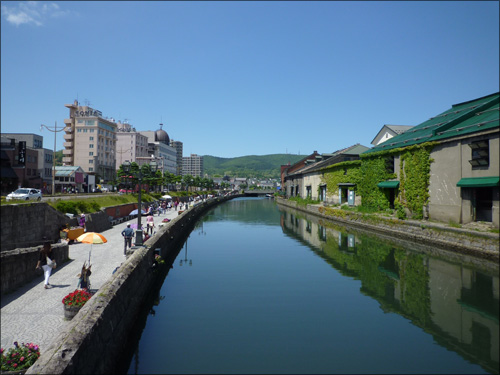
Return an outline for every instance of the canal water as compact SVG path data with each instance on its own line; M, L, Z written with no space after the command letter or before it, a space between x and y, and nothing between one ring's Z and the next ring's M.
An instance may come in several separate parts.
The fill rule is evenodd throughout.
M314 216L277 206L272 200L260 198L238 198L220 205L200 219L184 244L167 275L149 314L140 323L140 338L133 349L128 374L209 373L315 373L419 373L474 374L499 372L499 275L497 264L430 248L419 247L332 224Z

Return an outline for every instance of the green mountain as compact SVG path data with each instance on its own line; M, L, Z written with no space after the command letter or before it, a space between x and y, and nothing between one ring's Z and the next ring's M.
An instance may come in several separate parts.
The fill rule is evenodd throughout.
M305 157L304 155L288 154L272 154L270 155L264 155L260 156L254 155L231 158L223 158L207 155L203 156L204 173L213 178L214 177L227 175L233 177L275 178L280 178L280 166L288 163L293 164Z

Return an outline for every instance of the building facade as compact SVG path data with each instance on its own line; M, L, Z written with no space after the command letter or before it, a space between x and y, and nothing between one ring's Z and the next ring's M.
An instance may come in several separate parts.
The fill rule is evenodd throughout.
M183 176L188 175L190 175L194 177L203 177L203 157L192 153L190 157L184 157L182 158L183 162L183 167L182 174Z
M166 131L162 129L163 124L160 124L160 129L153 131L144 131L140 133L148 138L148 158L142 159L137 159L137 163L140 165L148 163L155 159L158 164L158 168L164 173L167 172L176 174L177 170L177 150L170 145L170 139Z
M176 151L176 161L177 159L176 170L175 175L180 176L182 175L183 159L183 143L179 141L170 140L170 146L174 148Z
M87 184L86 175L82 168L78 166L56 166L55 187L56 192L61 193L75 193L76 191L81 192L90 192L92 191Z
M382 128L377 134L371 143L372 145L376 146L382 143L399 134L401 134L405 132L412 128L414 126L406 125L389 125L385 124Z
M115 164L116 171L127 160L132 162L139 158L143 158L148 157L148 137L136 131L135 128L126 122L122 123L118 120L117 127L116 158L116 166Z
M490 222L498 229L500 220L499 193L500 170L499 135L499 93L494 94L457 104L417 126L384 142L364 153L362 157L371 158L384 157L393 159L393 171L396 177L390 181L380 181L378 187L392 193L392 197L399 197L399 202L407 202L413 195L407 191L416 183L412 180L408 181L408 174L412 172L410 162L415 163L416 158L410 159L412 151L416 156L417 146L429 148L429 164L428 181L422 180L421 194L425 193L429 196L424 205L416 208L423 211L425 218L446 222L465 224L476 221Z
M30 155L30 162L32 157L37 159L37 170L34 174L32 169L27 177L32 178L37 175L42 181L40 188L44 194L49 194L52 190L52 182L54 159L53 151L48 149L43 148L43 136L35 134L25 133L2 133L2 137L10 139L14 139L16 143L24 142L27 149L35 150L37 153L36 157ZM32 188L36 186L28 186Z
M102 183L108 183L115 180L116 176L115 165L116 167L116 141L117 125L113 119L104 118L101 111L96 110L88 106L82 106L75 100L73 104L64 105L69 109L69 118L64 120L65 128L63 158L63 164L71 166L80 166L84 172L100 177Z

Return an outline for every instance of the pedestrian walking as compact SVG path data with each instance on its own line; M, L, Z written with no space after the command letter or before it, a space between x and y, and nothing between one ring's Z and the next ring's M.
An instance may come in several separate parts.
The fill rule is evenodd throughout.
M130 223L127 223L127 227L121 233L124 238L124 255L126 255L127 246L127 244L130 249L131 247L132 238L134 237L134 232L132 228L131 227Z
M37 263L36 270L42 268L44 272L44 288L49 290L50 285L49 280L51 275L52 269L56 267L56 262L53 260L52 249L50 242L45 242L41 250L39 255L39 259Z

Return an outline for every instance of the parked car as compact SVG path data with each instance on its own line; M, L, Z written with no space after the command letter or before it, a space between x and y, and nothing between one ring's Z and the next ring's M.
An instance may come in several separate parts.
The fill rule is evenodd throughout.
M29 188L21 188L7 195L6 199L7 201L14 200L32 200L41 201L42 195L42 194L41 190L37 189Z

